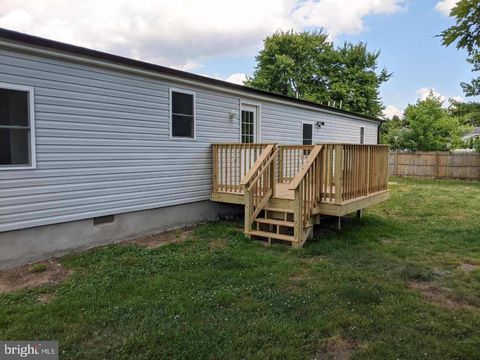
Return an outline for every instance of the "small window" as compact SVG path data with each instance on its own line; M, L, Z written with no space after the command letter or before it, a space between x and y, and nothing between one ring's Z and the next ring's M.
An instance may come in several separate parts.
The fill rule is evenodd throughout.
M19 86L0 84L0 169L11 168L34 167L33 142L34 138L33 133L33 119L30 118L33 112L31 108L32 104L33 89Z
M365 129L366 128L362 127L360 129L360 144L364 144L364 137Z
M175 138L195 138L195 97L194 93L178 90L171 90L171 136Z
M313 124L309 123L303 123L303 145L312 145L313 143Z

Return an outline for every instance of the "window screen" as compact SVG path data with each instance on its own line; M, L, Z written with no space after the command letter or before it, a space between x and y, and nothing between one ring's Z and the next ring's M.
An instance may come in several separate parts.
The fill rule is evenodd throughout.
M17 165L31 165L30 144L30 130L29 107L29 91L24 91L0 88L0 166Z
M365 129L366 128L362 127L360 129L360 144L364 144L364 137Z
M313 143L313 124L304 123L303 126L303 145L312 145Z
M194 121L194 95L180 92L176 91L172 91L171 94L172 117L171 119L172 137L177 137L194 138L194 128L195 130Z

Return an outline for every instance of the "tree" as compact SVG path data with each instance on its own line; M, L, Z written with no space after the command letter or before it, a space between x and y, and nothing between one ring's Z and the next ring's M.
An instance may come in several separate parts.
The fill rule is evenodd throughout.
M448 113L452 116L458 117L461 124L468 126L476 127L480 126L480 103L474 102L467 102L467 103L454 100L450 98L450 104L448 108Z
M473 65L472 72L480 71L480 0L459 0L452 9L450 15L455 18L456 24L445 30L441 34L443 45L448 46L456 42L457 49L465 49L468 54L467 61ZM461 83L462 88L467 96L473 96L480 95L480 76L467 83Z
M264 40L264 49L260 51L256 58L257 63L253 77L247 80L246 85L256 88L319 103L326 103L335 101L336 105L342 103L342 109L348 110L375 117L380 116L384 107L379 94L379 86L392 76L384 69L377 73L377 62L380 52L369 52L365 43L352 44L347 42L336 48L328 39L328 34L321 30L314 32L276 32Z
M388 144L392 150L403 149L403 138L402 134L404 129L404 122L399 116L395 115L384 123L383 123L380 129L381 130L380 137L380 143L384 144Z
M416 104L407 106L404 115L404 128L401 141L402 146L407 149L417 151L446 151L455 149L463 145L461 137L466 128L460 124L459 118L454 116L450 116L447 111L443 106L443 102L431 92L425 100L418 100Z

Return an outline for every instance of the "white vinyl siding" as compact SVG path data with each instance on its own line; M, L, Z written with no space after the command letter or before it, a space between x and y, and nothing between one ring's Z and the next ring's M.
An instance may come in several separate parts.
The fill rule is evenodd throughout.
M0 82L34 88L34 103L36 151L36 169L0 171L0 231L5 231L114 214L208 200L210 196L212 183L212 166L211 143L240 143L240 119L231 120L230 112L240 113L241 98L198 86L192 86L81 63L0 48ZM258 101L262 109L258 120L261 125L261 142L275 142L289 144L300 144L302 137L302 121L326 121L326 125L320 129L314 128L314 141L351 141L350 136L358 143L358 126L365 126L366 143L375 143L377 124L290 106ZM169 92L171 88L181 88L195 93L195 141L175 141L171 140Z

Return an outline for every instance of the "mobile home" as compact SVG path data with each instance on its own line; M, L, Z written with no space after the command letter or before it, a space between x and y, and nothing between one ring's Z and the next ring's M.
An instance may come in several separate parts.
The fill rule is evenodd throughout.
M245 231L247 235L287 241L299 247L311 235L311 228L320 214L340 216L366 207L387 197L387 148L378 144L378 131L381 120L321 105L152 64L2 29L0 33L0 267L10 266L76 249L157 232L234 213L245 208Z

